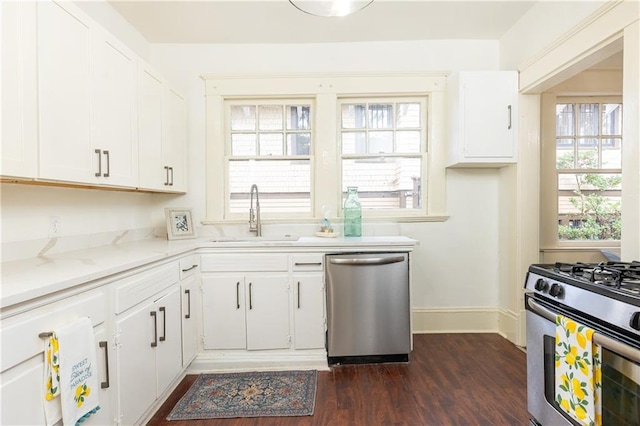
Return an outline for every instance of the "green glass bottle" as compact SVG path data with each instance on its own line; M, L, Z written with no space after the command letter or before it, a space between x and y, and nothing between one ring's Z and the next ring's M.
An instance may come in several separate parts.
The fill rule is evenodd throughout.
M343 211L344 215L344 237L360 237L362 234L361 223L362 213L361 204L358 197L358 187L347 187L347 195L344 203L344 207Z

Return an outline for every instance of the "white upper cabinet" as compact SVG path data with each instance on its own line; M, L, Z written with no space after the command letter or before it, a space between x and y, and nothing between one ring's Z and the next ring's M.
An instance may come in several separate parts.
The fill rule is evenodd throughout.
M95 182L95 174L98 170L99 157L91 151L91 81L90 77L91 63L91 21L80 11L70 3L60 4L48 1L37 3L38 63L39 141L40 167L40 178L89 183Z
M172 192L184 192L186 188L186 106L185 99L170 87L159 73L149 66L141 61L139 71L139 154L140 158L139 173L139 186L143 189Z
M134 187L138 186L138 151L137 128L137 56L117 40L104 31L96 29L92 51L92 87L93 91L91 116L92 128L92 146L94 154L101 159L96 176L100 184Z
M2 112L1 120L0 175L27 178L35 178L37 174L37 109L36 40L36 2L0 2L0 31L3 67L1 72Z
M447 83L447 102L449 151L447 165L451 167L498 167L517 162L517 103L518 75L516 71L464 71L449 76Z

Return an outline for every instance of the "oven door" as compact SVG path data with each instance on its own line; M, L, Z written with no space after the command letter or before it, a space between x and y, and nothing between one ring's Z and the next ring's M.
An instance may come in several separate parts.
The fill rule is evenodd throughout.
M557 314L562 314L595 329L594 341L602 347L602 405L603 425L640 425L640 348L628 345L620 341L610 338L600 326L570 313L562 311L557 307L527 295L525 299L527 311L527 374L528 410L532 417L533 422L542 425L578 425L555 403L555 318Z

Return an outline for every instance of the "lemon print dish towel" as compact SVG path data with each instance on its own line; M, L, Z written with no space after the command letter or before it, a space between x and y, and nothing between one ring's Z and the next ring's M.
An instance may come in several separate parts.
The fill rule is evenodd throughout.
M572 418L582 425L598 426L602 424L601 405L601 348L593 342L594 330L558 314L556 318L555 361L555 398L560 407Z
M95 341L92 324L89 318L83 317L55 330L45 343L44 406L47 425L52 425L62 420L64 426L81 424L87 417L99 410L98 391L99 386L97 372Z

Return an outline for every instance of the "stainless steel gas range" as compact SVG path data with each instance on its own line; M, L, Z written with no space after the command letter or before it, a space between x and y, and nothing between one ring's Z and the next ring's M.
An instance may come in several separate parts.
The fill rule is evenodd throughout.
M527 311L527 340L528 410L531 416L530 421L532 425L578 425L559 406L555 399L555 355L556 315L561 314L594 330L593 341L602 347L602 424L606 426L613 425L640 425L640 262L610 262L597 264L548 264L530 265L525 284L525 307Z

